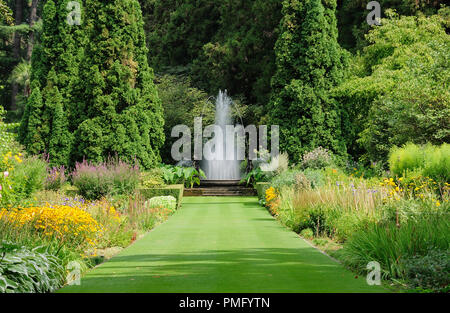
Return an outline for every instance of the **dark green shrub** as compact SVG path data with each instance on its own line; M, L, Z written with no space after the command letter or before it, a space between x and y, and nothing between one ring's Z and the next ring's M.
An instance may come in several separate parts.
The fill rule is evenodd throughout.
M275 46L276 62L276 72L272 79L272 96L268 106L271 125L280 125L280 149L288 153L294 162L298 162L302 154L321 146L325 147L340 155L345 155L346 149L342 134L341 115L341 106L331 97L330 90L342 80L346 61L346 54L337 43L336 12L336 1L306 0L308 1L282 1L282 18L280 22L278 39Z
M43 21L40 44L33 50L31 81L31 95L26 106L20 129L20 140L30 154L49 153L50 165L72 165L85 159L95 162L106 162L110 154L116 154L128 162L138 161L143 168L150 168L160 162L159 150L164 141L162 105L153 82L153 70L148 66L146 42L140 5L137 0L98 1L88 0L82 1L83 23L75 27L67 23L67 0L56 1L50 0L45 2L43 9Z
M405 273L406 278L410 287L418 291L441 292L447 292L450 290L449 286L450 282L450 252L447 250L435 250L431 249L426 255L422 256L420 255L409 258L404 261Z

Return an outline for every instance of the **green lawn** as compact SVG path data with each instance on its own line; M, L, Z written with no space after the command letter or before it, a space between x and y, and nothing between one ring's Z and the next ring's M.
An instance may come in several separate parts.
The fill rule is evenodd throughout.
M258 204L256 198L228 197L196 197L184 199L183 207L165 223L125 250L109 261L90 271L82 280L80 286L71 286L64 288L59 292L150 292L154 293L175 292L203 292L207 293L232 292L242 293L303 292L382 292L387 291L380 287L367 285L364 278L357 278L339 264L310 246L293 232L283 227L263 208Z

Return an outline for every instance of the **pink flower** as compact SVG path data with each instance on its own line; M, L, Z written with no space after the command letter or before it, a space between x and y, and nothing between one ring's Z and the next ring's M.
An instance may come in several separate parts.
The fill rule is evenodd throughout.
M9 176L9 172L7 171L5 171L4 174L5 177L8 177Z
M0 185L0 192L2 189L2 185Z

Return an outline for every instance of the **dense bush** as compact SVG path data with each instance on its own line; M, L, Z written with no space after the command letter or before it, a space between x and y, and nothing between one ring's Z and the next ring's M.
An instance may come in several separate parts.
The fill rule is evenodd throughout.
M420 255L414 256L404 261L405 271L405 275L408 280L409 287L417 291L430 292L448 292L450 287L450 252L447 250L436 250L431 248L425 255Z
M80 194L87 199L92 200L99 199L107 195L118 194L132 194L139 184L139 171L137 166L132 166L122 161L117 161L111 160L105 163L95 164L84 160L82 163L77 163L74 171L72 174L73 185L77 187Z
M60 261L57 257L46 252L39 252L39 247L32 249L18 246L10 242L0 242L0 293L43 293L52 292L61 287L65 279L63 266L61 266Z
M159 150L164 141L162 108L153 79L153 71L148 65L146 44L141 9L138 0L120 0L105 2L87 0L83 2L83 24L73 27L67 23L67 0L61 1L50 0L45 2L43 10L43 23L40 43L33 52L31 80L31 95L28 100L20 127L20 140L31 154L48 153L51 166L73 166L76 161L87 159L96 162L104 162L112 154L117 154L124 160L132 162L136 159L145 168L150 168L160 161Z
M343 134L350 154L355 158L361 157L367 164L371 161L387 161L389 151L394 145L401 146L409 142L424 144L429 141L436 146L449 141L450 133L447 126L450 114L449 92L448 83L450 74L448 60L450 46L446 30L448 23L448 8L440 10L440 14L429 17L399 16L390 10L386 12L387 18L382 20L382 26L372 28L367 37L369 45L360 54L355 56L352 63L352 72L349 78L334 91L338 102L345 104L344 124L346 128Z
M333 164L332 155L329 151L330 150L319 147L310 152L305 153L302 158L301 164L302 168L321 169L331 166Z
M440 182L450 182L450 145L445 143L438 147L429 144L424 146L421 146L410 143L402 147L395 147L390 151L389 162L391 172L399 177L408 176L408 172L420 173L427 177L432 178Z
M36 157L30 157L28 158L24 158L22 162L18 162L15 166L13 170L11 170L10 177L12 191L16 199L16 201L20 201L28 198L35 192L44 188L47 174L47 164L42 158ZM4 186L4 188L8 188L10 186Z
M165 185L165 181L163 177L163 172L162 168L156 168L143 172L141 172L140 180L142 187L146 188L150 188L159 186L163 186Z
M365 229L354 233L348 240L338 255L346 264L362 272L370 261L376 261L380 263L384 277L387 278L405 278L406 272L404 261L411 257L416 255L423 256L427 254L429 249L432 248L445 251L449 248L450 236L448 230L450 223L448 216L434 215L423 216L420 220L409 220L398 227L395 222L383 224L371 224Z

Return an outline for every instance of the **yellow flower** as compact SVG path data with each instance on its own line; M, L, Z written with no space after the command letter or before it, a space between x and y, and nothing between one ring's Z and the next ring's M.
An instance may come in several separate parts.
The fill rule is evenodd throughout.
M441 205L439 201L436 201L436 206L439 207Z

